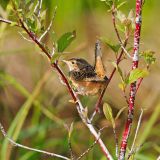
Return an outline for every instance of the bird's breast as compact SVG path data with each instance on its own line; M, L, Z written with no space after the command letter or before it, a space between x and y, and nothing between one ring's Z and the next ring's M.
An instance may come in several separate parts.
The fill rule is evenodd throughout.
M71 81L73 85L78 92L78 94L85 95L94 95L98 93L105 87L106 83L106 82L86 81L78 81L72 78L70 78Z

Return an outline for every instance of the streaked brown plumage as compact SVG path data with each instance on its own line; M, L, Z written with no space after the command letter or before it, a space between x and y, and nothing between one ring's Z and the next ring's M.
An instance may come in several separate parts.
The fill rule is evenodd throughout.
M108 79L104 68L102 60L102 56L100 47L99 42L96 43L95 52L95 63L94 67L91 65L85 60L81 58L74 58L67 60L62 60L68 65L69 69L69 76L72 83L78 94L85 95L94 95L98 93L100 93L107 83Z

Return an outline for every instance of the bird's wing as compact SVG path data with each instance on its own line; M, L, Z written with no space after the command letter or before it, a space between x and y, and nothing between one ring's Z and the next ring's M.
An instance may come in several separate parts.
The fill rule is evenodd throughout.
M90 65L85 66L82 70L81 68L81 76L83 77L83 81L90 82L104 82L109 79L105 76L107 75L103 75L103 77L98 75L95 71L94 67Z
M99 40L98 39L95 45L95 64L94 69L96 73L98 76L99 77L103 79L105 76L106 78L106 73L103 63L102 58L102 54Z
M103 79L97 76L95 77L85 78L84 81L89 82L105 82L109 79L105 76Z

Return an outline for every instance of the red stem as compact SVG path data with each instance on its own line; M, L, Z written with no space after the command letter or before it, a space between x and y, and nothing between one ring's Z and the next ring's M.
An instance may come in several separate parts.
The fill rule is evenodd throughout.
M112 12L112 20L115 31L118 39L120 43L121 45L122 43L122 41L119 33L116 25L115 14L115 5L113 3Z
M119 157L118 160L123 160L125 159L125 155L127 146L128 140L130 133L131 128L133 119L134 107L136 91L136 82L132 83L131 82L130 89L129 106L128 113L127 122L126 120L125 128L123 133L122 140L121 144ZM132 65L132 70L133 70L139 67L138 66L139 59L138 59L140 39L141 23L142 4L142 2L144 0L136 0L136 19L135 24L134 41L134 51Z
M51 56L41 43L38 41L34 34L27 29L24 24L22 20L20 19L19 19L21 26L27 33L32 40L39 46L46 55L47 56L49 60L51 60ZM70 93L72 98L73 98L74 102L78 101L77 100L77 99L70 86L67 79L61 70L56 62L55 62L52 64L50 65L55 68L60 75L67 86L67 88L69 92Z
M141 78L137 84L136 92L136 94L143 80L143 78Z
M37 38L34 34L35 33L33 33L27 29L27 28L24 24L22 20L18 17L19 19L20 24L15 25L25 30L29 36L42 50L46 55L47 56L49 60L51 60L51 56L47 50L43 45L43 44L40 43ZM60 68L59 67L57 63L58 62L55 62L50 65L54 68L55 68L58 73L62 78L67 87L68 90L70 94L74 101L78 106L82 104L80 103L79 105L78 99L74 93L67 79ZM101 139L98 139L98 143L100 146L102 151L108 160L112 160L112 158L110 154L104 145L104 144ZM92 129L91 133L92 133L95 138L96 138L97 134L95 130L93 129L95 128L88 127L87 123L84 124L91 130ZM5 23L10 24L13 22L11 21L10 21L0 18L0 22L4 22Z
M100 105L102 101L102 99L107 88L116 70L116 68L114 68L109 78L105 88L104 89L98 99L97 103L96 104L95 111L98 112ZM124 50L122 49L120 54L118 58L117 59L117 60L116 64L118 65L120 63L122 56L124 52ZM124 47L126 47L128 40L129 36L127 36L124 43Z
M78 100L71 87L67 79L60 68L59 67L57 63L55 61L54 63L50 65L54 68L55 68L62 78L67 87L68 90L75 103L77 103L79 106L78 101ZM49 59L50 61L51 59L51 57L47 50L43 47L43 46L37 39L34 34L31 33L25 26L22 20L20 19L21 26L28 34L33 41L39 46ZM107 153L106 150L100 141L99 139L98 142L102 150L102 151L107 158L108 160L112 160L112 156L111 158L110 154ZM93 135L95 136L94 133Z
M127 45L127 44L129 37L129 29L126 35L126 39L125 39L124 43L123 43L117 28L116 26L115 13L115 7L113 4L112 11L112 20L115 32L117 36L118 40L121 45L123 45L124 49ZM98 112L102 101L102 99L107 88L116 70L116 68L114 68L110 76L105 88L104 89L101 93L101 94L98 99L96 104L95 111ZM120 54L118 58L117 57L117 61L116 64L118 65L120 63L122 56L124 52L124 50L122 49Z

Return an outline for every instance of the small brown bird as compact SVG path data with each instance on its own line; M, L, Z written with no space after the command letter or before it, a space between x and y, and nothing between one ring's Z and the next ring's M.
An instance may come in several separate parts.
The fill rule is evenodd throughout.
M95 63L94 67L91 65L85 60L81 58L72 58L68 60L62 60L68 65L69 69L69 76L72 83L77 92L77 94L84 95L94 95L101 92L102 90L106 85L108 81L102 60L102 55L100 46L99 41L97 41L95 47Z

